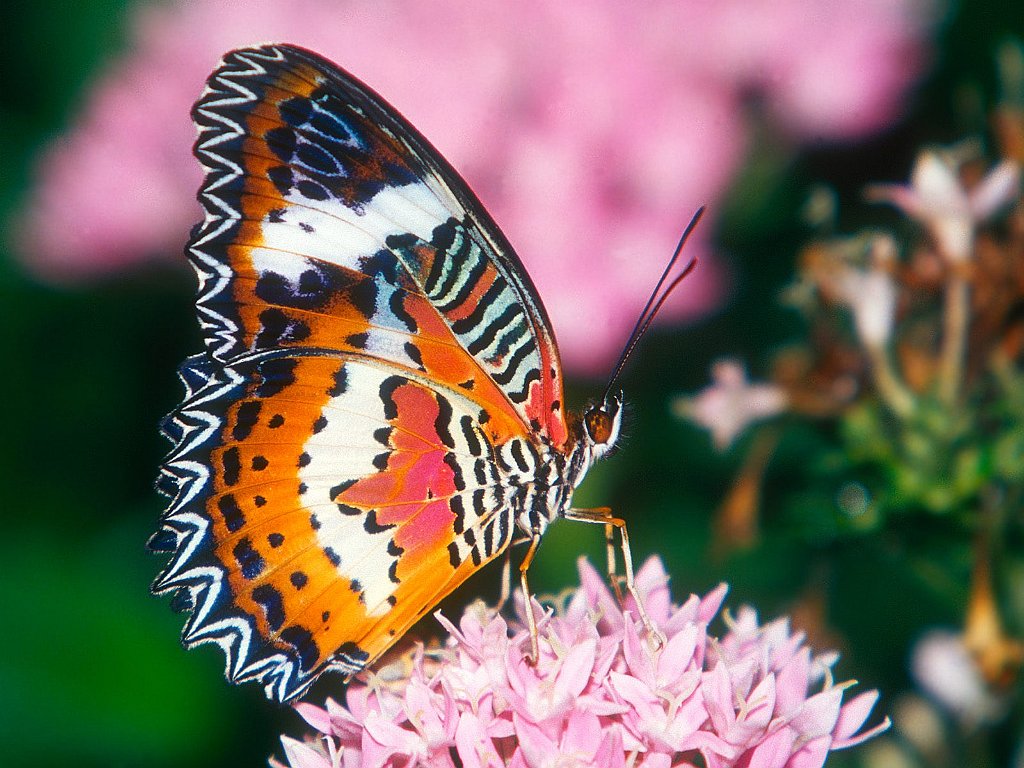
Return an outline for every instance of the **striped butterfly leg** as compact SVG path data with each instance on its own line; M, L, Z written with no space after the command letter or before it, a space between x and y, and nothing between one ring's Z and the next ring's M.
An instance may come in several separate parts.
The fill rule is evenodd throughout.
M616 562L613 533L617 529L620 539L620 549L623 559L625 572L623 578L626 589L634 599L641 619L648 634L653 639L656 650L665 646L666 638L653 624L648 615L642 598L635 586L634 573L631 552L625 520L613 516L610 508L602 507L590 509L569 509L562 515L565 519L605 526L608 561L608 577L618 598L622 601L621 589L619 583L620 576L616 573Z
M539 641L537 624L533 609L533 598L528 583L527 573L534 558L541 539L541 533L534 531L531 536L529 548L519 566L521 587L524 597L528 627L530 633L531 647L529 659L531 664L535 664L539 658Z

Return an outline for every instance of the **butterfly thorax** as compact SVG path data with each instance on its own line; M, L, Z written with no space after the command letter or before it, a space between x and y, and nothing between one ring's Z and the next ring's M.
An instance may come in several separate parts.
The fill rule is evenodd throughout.
M591 405L578 417L570 419L570 442L568 448L560 450L546 442L535 443L516 438L501 446L497 452L498 466L507 472L504 481L510 495L507 500L514 512L514 520L523 531L530 534L542 534L548 525L570 509L574 491L581 483L592 465L612 449L619 435L621 420L621 396L616 394L599 405Z

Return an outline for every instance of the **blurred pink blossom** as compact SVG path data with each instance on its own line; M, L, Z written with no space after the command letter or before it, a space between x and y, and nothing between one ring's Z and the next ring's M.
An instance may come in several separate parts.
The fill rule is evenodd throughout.
M787 396L783 389L773 384L755 384L748 381L745 369L739 361L725 359L717 361L711 368L713 383L694 396L677 398L674 405L676 414L709 430L716 449L725 450L751 424L783 412L787 406Z
M242 6L231 0L180 1L140 7L134 17L133 51L109 63L75 124L44 155L19 231L28 266L51 282L68 282L115 271L148 258L177 258L191 225L201 217L194 199L201 173L189 150L194 137L188 110L224 51L261 41L292 42L322 52L379 90L431 139L465 176L506 231L538 285L555 325L566 364L580 372L598 372L612 360L688 217L703 202L715 207L733 179L748 147L748 94L756 91L795 141L854 137L882 128L897 115L906 90L924 66L924 36L933 10L921 0L833 0L825 4L812 0L656 0L638 5L624 0L485 4L453 0L426 5L398 0L362 3L327 0L254 0ZM663 312L668 319L707 312L722 297L724 278L713 260L707 259ZM700 228L690 251L704 257L713 223Z
M536 666L528 664L529 634L521 617L510 624L480 603L468 609L457 626L437 615L451 635L445 648L428 654L420 650L404 665L399 661L347 689L345 707L328 698L325 709L303 702L295 707L316 733L301 741L283 737L285 756L291 768L346 768L418 765L475 768L565 766L690 766L762 768L805 768L822 765L829 751L857 745L889 727L888 719L867 730L861 730L877 699L877 691L864 692L843 704L843 694L852 683L833 683L831 670L836 654L814 656L784 618L761 626L753 609L743 606L735 616L725 613L726 633L718 639L707 632L727 592L723 584L702 598L693 595L681 606L672 604L662 562L653 557L636 575L651 620L666 638L663 646L654 650L629 598L621 608L594 567L580 559L581 587L570 594L564 607L541 621L541 654Z

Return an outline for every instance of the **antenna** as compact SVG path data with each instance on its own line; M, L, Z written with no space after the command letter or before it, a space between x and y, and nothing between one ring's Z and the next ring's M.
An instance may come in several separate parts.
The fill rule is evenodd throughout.
M697 264L696 258L691 258L682 271L666 285L668 278L679 259L686 242L705 212L705 206L701 206L693 216L682 234L674 252L641 312L614 368L602 397L602 402L606 400L627 361L665 302L675 289L693 270Z

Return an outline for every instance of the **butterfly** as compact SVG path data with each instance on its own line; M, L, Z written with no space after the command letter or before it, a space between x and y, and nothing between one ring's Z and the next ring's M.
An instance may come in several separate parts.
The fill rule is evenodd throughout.
M191 113L200 133L193 152L206 171L198 197L206 212L185 249L200 281L196 307L205 347L180 367L186 398L164 421L163 430L175 446L162 464L158 488L172 498L149 548L171 555L152 588L189 614L182 635L186 648L209 642L222 646L230 681L259 681L275 701L296 699L327 669L351 677L368 666L469 576L510 548L517 531L530 545L520 570L524 594L529 594L526 573L544 531L555 518L603 524L608 535L610 572L614 574L613 532L620 531L627 589L634 589L624 524L606 509L576 510L571 497L590 467L616 445L622 417L622 394L610 391L578 415L565 411L563 375L550 321L525 268L469 187L419 132L372 90L324 58L295 46L278 44L236 50L226 54ZM533 655L537 652L537 628L529 609Z

